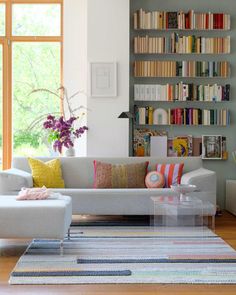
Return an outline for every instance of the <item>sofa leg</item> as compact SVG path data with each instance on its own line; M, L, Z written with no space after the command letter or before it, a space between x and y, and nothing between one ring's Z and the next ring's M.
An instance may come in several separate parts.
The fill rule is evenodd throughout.
M64 253L64 245L63 240L60 240L60 255L62 256Z
M71 239L70 230L70 226L67 233L67 239L70 240Z

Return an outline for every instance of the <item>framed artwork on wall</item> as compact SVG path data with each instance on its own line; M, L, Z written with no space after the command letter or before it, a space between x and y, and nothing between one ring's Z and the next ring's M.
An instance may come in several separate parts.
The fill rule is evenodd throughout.
M90 96L93 97L116 97L117 95L117 63L115 62L90 62L89 69L90 67Z
M222 136L220 135L203 135L202 138L202 159L217 160L217 159L220 160L222 159Z

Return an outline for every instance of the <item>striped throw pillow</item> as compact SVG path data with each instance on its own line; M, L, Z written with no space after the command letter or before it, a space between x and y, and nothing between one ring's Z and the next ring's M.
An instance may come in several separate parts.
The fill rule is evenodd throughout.
M170 188L170 185L173 185L180 184L181 179L184 165L184 163L178 163L174 164L157 164L156 169L156 170L164 175L165 181L165 188Z

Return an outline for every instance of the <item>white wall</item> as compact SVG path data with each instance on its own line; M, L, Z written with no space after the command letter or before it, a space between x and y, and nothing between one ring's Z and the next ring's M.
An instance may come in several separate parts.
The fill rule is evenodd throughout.
M73 108L83 105L87 108L87 99L86 95L87 89L87 23L87 0L64 0L64 46L63 59L64 63L63 67L64 81L64 85L67 89L70 95L78 91L82 92L71 101ZM76 155L81 156L87 156L87 135L85 135L76 141ZM82 125L87 125L87 117L83 117Z
M87 116L87 124L89 128L86 140L87 140L86 152L81 154L81 149L79 155L96 156L128 156L129 147L128 130L128 120L122 119L117 119L118 115L123 111L129 110L129 0L65 0L64 35L64 83L68 89L82 89L81 84L84 88L88 83L87 65L89 61L116 61L118 65L118 96L114 98L94 98L87 96L86 104L88 109Z

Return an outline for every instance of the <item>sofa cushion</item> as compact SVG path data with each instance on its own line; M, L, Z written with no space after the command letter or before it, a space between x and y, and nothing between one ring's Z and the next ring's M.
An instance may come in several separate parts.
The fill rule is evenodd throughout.
M124 165L118 164L111 164L98 161L94 161L94 188L145 188L145 178L147 171L147 169L149 162L145 162L136 164L128 164Z
M152 171L148 173L145 178L145 184L147 188L163 188L165 184L165 179L163 174L157 171Z
M37 159L29 158L28 160L32 171L33 182L33 186L36 187L40 187L44 186L48 188L64 188L64 181L62 178L61 164L59 159L55 159L47 162L43 162Z
M165 187L168 188L172 185L180 184L183 171L184 163L176 163L174 164L157 164L156 170L164 175L165 179Z

